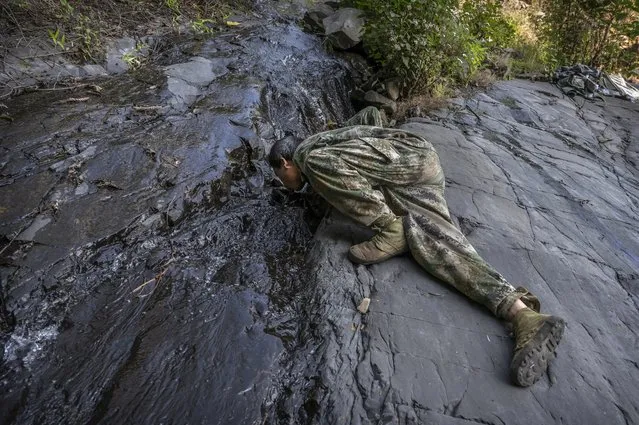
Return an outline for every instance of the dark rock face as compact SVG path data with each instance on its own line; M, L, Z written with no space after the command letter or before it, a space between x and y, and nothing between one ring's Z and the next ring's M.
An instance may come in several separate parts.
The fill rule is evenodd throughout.
M637 236L639 201L638 157L639 153L639 106L614 99L605 104L578 102L578 106L549 84L520 81L501 82L487 93L459 101L428 119L416 118L401 127L425 136L435 144L447 175L447 198L451 212L476 249L514 284L526 286L542 300L542 310L565 318L569 326L546 377L528 390L511 386L507 373L513 345L505 326L484 309L426 274L407 256L369 267L351 265L345 257L349 245L370 236L358 226L335 214L327 218L317 233L309 259L315 287L307 302L307 328L301 332L306 344L293 355L289 375L280 380L281 395L270 404L272 423L367 424L371 423L430 424L527 424L639 423L639 357L637 336L639 331L639 240ZM364 296L372 299L368 314L362 315L355 309Z
M351 100L358 109L364 109L365 107L372 106L381 110L385 113L392 116L397 110L397 103L394 101L374 90L365 91L361 89L357 88L351 93Z
M4 102L15 121L0 123L0 424L119 423L176 423L243 424L259 421L261 405L279 372L280 362L297 333L296 298L300 292L305 251L311 235L298 202L287 208L271 200L272 171L261 158L272 142L289 131L303 137L325 129L329 122L342 122L354 113L344 93L350 91L348 65L326 53L320 40L285 22L265 24L264 18L206 40L171 39L161 56L140 70L90 82L101 86L100 96L88 93L88 88L27 93ZM70 98L87 97L83 102L66 101Z

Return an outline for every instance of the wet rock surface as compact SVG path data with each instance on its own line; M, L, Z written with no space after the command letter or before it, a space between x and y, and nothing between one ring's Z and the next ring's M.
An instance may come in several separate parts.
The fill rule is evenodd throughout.
M509 381L508 370L513 343L506 328L485 309L425 273L407 256L369 267L350 264L346 258L348 247L371 236L366 231L335 213L326 219L317 233L310 255L315 292L309 301L304 332L314 341L299 349L287 376L279 384L288 391L274 401L271 418L274 423L517 424L635 423L639 421L639 357L637 353L639 324L639 240L637 236L639 189L638 173L639 105L614 99L605 104L570 100L549 84L514 80L499 84L466 100L460 99L428 118L415 118L400 127L424 135L436 146L447 176L447 201L456 221L479 252L514 284L526 286L542 300L542 311L562 316L569 323L557 357L544 378L530 389L515 388ZM364 296L372 299L366 316L356 309ZM281 412L297 412L283 420Z
M195 423L244 424L260 420L262 403L287 351L295 342L305 251L311 235L300 199L285 207L271 198L272 173L262 157L272 142L290 131L302 137L325 129L329 121L342 122L354 113L348 101L350 74L347 64L325 53L320 40L279 17L245 20L238 28L212 38L174 38L153 63L137 71L80 83L77 88L25 93L6 102L14 121L0 123L0 233L2 240L0 258L0 343L4 351L0 368L0 423L41 424L66 423Z

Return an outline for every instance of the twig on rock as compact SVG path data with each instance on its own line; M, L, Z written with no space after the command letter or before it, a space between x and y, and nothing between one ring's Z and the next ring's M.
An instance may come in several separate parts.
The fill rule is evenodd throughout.
M175 260L175 258L171 258L163 265L164 269L161 272L157 274L151 279L143 283L134 289L133 288L132 293L135 293L142 290L145 286L151 283L155 282L159 283L163 277L169 269L169 265L173 263Z
M8 243L7 245L0 250L0 255L2 255L9 247L15 240L23 231L27 226L25 225L23 225L21 229L17 232L16 233L13 237Z
M86 97L76 98L72 97L70 98L69 98L56 102L56 104L76 103L79 103L89 101L90 97Z
M151 105L147 106L133 106L133 110L136 111L140 112L149 111L156 111L161 110L165 107L161 105Z

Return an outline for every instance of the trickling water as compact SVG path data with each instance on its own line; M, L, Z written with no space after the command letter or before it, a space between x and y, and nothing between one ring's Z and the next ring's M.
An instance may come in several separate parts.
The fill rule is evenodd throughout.
M281 356L297 336L299 302L304 290L304 253L311 236L300 206L285 207L271 200L269 182L273 176L261 157L272 142L289 130L302 137L325 129L328 121L341 122L352 114L347 95L350 89L348 66L324 52L319 40L286 23L258 23L205 41L184 39L165 51L152 67L96 82L104 90L85 103L64 102L68 92L28 93L10 101L15 122L3 125L0 145L6 153L0 181L0 198L13 200L2 212L1 235L20 234L2 254L0 272L4 304L12 322L4 334L4 355L0 373L0 421L4 423L168 423L246 424L258 419L266 391L279 371Z

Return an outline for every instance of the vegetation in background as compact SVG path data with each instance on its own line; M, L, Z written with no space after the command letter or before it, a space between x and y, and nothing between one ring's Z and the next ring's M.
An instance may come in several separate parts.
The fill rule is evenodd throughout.
M428 93L437 96L447 96L451 87L486 84L494 79L491 73L503 78L548 75L559 66L581 63L627 74L639 67L639 0L344 0L344 4L360 8L366 13L367 21L363 37L365 50L388 78L394 78L401 82L404 96ZM6 0L0 3L0 46L9 47L8 43L18 44L32 37L48 37L52 45L83 60L97 61L101 59L105 37L131 36L186 31L205 34L215 33L220 27L237 25L228 19L231 12L246 7L248 1L212 0ZM140 56L134 51L123 59L134 67L140 65Z
M597 67L602 66L609 70L622 71L631 71L639 67L639 0L631 0L599 1L595 0L543 0L538 6L545 14L540 26L542 38L550 47L555 58L564 65L578 62Z
M353 5L363 10L368 17L363 38L365 48L370 57L377 61L388 76L397 77L404 83L404 94L420 93L429 88L444 87L466 80L481 64L485 56L485 49L471 34L466 18L459 13L457 0L422 1L418 0L353 0Z
M551 54L549 47L539 36L539 23L543 13L536 7L519 0L510 0L505 2L502 11L505 18L515 27L515 37L508 47L506 56L502 55L498 56L497 62L502 65L496 69L506 78L521 76L528 76L537 74L548 75L554 71L558 65Z
M460 8L463 20L466 24L471 35L480 42L487 48L501 48L512 45L515 42L517 34L517 28L514 20L510 19L505 15L502 2L494 0L482 1L471 1L469 0L462 3Z
M48 33L53 45L63 50L73 50L78 52L82 56L84 60L95 60L95 56L100 50L102 46L102 40L99 33L99 28L94 25L94 14L88 15L81 11L76 10L74 6L67 0L59 0L57 1L51 1L46 3L47 8L44 14L49 13L56 18L54 28L48 28ZM43 12L35 9L36 5L32 2L24 2L19 2L19 6L28 13ZM67 38L67 33L73 35Z
M604 67L609 71L631 71L639 66L639 0L621 0L602 2L595 0L412 0L350 0L349 4L363 10L367 18L363 39L365 49L388 78L397 78L404 83L403 94L408 96L426 93L437 96L447 92L450 87L472 84L480 85L492 80L490 72L505 78L548 75L560 65L580 63Z
M149 47L149 46L144 43L138 42L134 50L126 52L122 57L122 60L128 65L129 69L134 70L138 68L142 65L144 59L144 55L143 51Z

